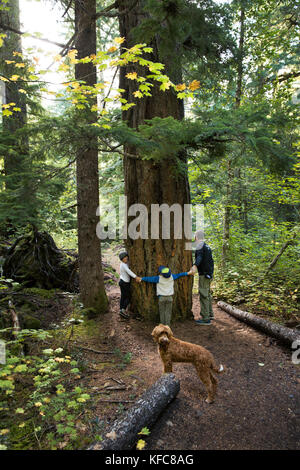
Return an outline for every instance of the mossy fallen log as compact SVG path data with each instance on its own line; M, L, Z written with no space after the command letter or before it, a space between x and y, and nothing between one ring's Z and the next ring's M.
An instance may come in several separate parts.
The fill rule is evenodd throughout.
M91 445L88 450L131 450L139 438L138 433L145 427L151 428L158 418L168 405L176 396L180 389L180 382L171 372L160 377L136 402L127 412L125 416L115 422L112 427L105 440L101 442Z
M294 341L300 341L300 335L299 331L291 329L281 325L259 317L252 314L248 312L240 310L235 307L228 304L222 301L218 301L217 306L236 318L258 329L284 343L288 346L292 345Z
M57 288L72 292L78 292L78 261L76 257L65 253L63 250L58 249L52 237L46 232L40 232L34 227L26 234L18 238L12 246L8 249L3 266L3 273L4 277L10 278L29 287L36 287L44 289L50 289Z

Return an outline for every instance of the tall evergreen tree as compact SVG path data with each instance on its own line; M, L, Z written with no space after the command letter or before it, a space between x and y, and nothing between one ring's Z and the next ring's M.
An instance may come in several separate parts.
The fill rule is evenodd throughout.
M20 91L24 85L16 77L16 66L23 63L21 37L16 31L20 31L20 23L19 0L9 0L5 5L5 9L0 9L0 26L5 35L3 44L0 50L0 72L6 80L2 82L4 107L9 104L12 111L8 108L2 115L2 155L4 163L4 175L5 191L2 195L1 203L9 215L7 222L12 230L12 224L22 225L36 220L35 194L32 190L31 175L31 166L28 136L22 130L27 122L26 96Z
M171 223L170 239L163 239L160 226L159 239L151 239L151 204L166 204L170 207L174 204L179 204L182 209L181 221L183 226L183 213L184 205L190 203L190 195L186 164L186 156L184 152L176 156L162 159L158 162L143 159L142 155L131 145L125 145L124 170L125 185L128 207L137 203L144 204L148 211L148 232L145 239L141 237L135 240L128 238L126 244L129 253L131 268L139 274L156 274L160 265L168 265L173 272L187 271L192 263L191 252L185 249L186 240L184 236L180 239L174 239L174 222ZM163 92L155 84L151 90L151 96L139 100L137 105L123 112L123 118L129 126L136 129L147 120L157 117L164 118L171 116L176 119L181 120L184 116L183 102L177 98L175 93L168 90ZM124 47L129 49L137 42L133 30L149 16L144 8L147 2L141 0L136 2L133 9L131 0L119 2L120 35L125 38ZM173 50L169 50L167 56L162 54L164 43L157 33L148 44L153 48L150 59L156 62L164 62L165 67L164 71L174 83L181 83L182 76L181 71L180 58L176 53L176 43L173 44ZM157 306L153 301L153 287L144 285L138 287L134 286L132 300L132 308L144 316L154 318L157 311ZM175 292L173 306L173 315L184 318L191 312L191 303L192 285L190 281L181 281ZM136 88L134 82L125 76L130 72L135 72L143 76L143 70L138 67L122 68L120 71L120 88L126 90L124 97L130 102L136 102L134 95ZM161 27L167 27L166 19ZM133 218L129 216L128 221L128 226ZM176 67L173 66L176 56Z
M99 204L99 187L98 154L97 146L91 142L86 142L83 148L78 149L76 164L77 168L77 209L78 231L79 271L80 295L85 307L95 309L99 314L107 309L107 299L104 286L101 258L101 245L96 233L96 227L99 220L96 215ZM75 27L76 41L75 45L78 52L78 60L96 53L96 0L88 0L84 2L75 1ZM91 62L85 63L78 62L75 66L75 77L77 81L82 81L88 86L94 86L97 81L96 68ZM92 109L93 105L97 103L97 97L89 98L89 106L77 116L79 120L83 119L87 123L92 124L97 118Z

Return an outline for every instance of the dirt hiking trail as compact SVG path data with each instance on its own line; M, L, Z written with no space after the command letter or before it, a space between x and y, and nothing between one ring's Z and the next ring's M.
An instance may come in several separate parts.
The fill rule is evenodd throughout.
M214 305L215 319L210 326L199 326L192 320L172 323L171 327L175 336L183 340L204 346L213 354L218 364L223 363L227 368L226 373L218 376L219 386L215 402L210 405L205 402L206 394L204 386L199 380L194 367L190 364L174 364L173 371L180 380L181 388L177 397L161 416L146 439L146 449L159 450L195 450L204 449L223 450L300 449L300 400L299 396L300 368L291 361L292 351L278 345L276 341L231 317ZM130 366L142 387L138 391L139 395L162 375L162 364L151 336L154 324L132 319L126 322L119 320L119 288L117 284L108 286L108 295L110 299L110 309L104 320L108 332L112 330L111 343L122 351L132 352L132 360ZM118 271L118 260L109 252L104 254L104 259ZM195 318L199 316L200 307L198 295L193 295L193 310Z

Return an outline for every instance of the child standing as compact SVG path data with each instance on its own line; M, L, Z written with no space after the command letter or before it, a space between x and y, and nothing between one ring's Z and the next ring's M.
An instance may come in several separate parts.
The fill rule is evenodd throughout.
M139 277L129 269L128 264L129 257L127 252L122 252L119 254L120 264L120 279L119 284L121 292L120 303L120 316L128 320L130 317L126 310L130 302L131 297L130 286L130 281L132 276L137 282L141 281Z
M176 274L172 274L170 268L163 266L159 266L159 275L157 276L142 277L141 280L145 282L156 283L156 290L157 292L159 305L160 323L170 326L172 313L172 308L174 289L174 281L182 277L195 274L191 270L188 272L184 272Z

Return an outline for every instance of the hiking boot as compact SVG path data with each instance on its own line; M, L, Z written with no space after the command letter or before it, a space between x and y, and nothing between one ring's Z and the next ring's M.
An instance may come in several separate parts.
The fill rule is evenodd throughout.
M201 325L211 325L211 321L210 319L206 320L201 319L199 320L195 320L196 324Z
M130 316L126 313L124 309L121 309L119 313L122 318L126 319L130 319Z

